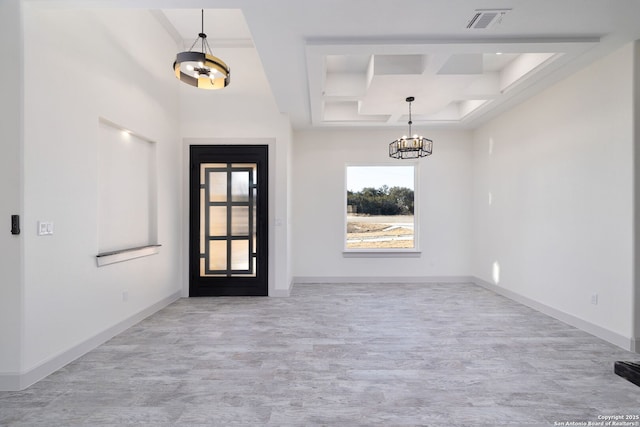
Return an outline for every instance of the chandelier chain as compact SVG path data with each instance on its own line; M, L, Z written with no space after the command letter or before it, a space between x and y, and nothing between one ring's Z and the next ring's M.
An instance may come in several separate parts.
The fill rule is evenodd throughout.
M188 50L188 51L192 51L194 47L200 39L200 37L198 37L198 39L197 37L191 46Z
M409 119L408 123L409 127L409 137L411 137L412 133L411 126L412 128L412 112L411 107L412 103L410 100L409 105Z
M208 52L210 55L214 55L213 54L211 50L210 46L207 39L204 39L204 42L206 46L206 52L202 52L204 53Z

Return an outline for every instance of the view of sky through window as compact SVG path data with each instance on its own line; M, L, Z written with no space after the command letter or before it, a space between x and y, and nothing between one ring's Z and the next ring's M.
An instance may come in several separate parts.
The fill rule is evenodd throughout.
M389 187L402 187L414 189L414 168L411 166L349 166L347 169L347 190L355 192L361 191L365 187L381 188L384 184Z

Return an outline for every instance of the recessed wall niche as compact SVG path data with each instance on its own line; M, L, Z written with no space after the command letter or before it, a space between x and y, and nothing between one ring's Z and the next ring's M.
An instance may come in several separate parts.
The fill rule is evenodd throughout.
M157 231L157 172L156 143L104 118L99 118L98 176L98 253L97 258L99 266L157 253L158 242Z

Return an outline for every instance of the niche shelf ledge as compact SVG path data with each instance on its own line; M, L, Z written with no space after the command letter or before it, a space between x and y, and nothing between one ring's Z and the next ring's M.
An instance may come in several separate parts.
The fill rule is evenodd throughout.
M158 244L152 244L154 245L149 245L113 251L100 253L96 256L97 266L99 267L129 260L152 255L159 253L159 248L162 246Z

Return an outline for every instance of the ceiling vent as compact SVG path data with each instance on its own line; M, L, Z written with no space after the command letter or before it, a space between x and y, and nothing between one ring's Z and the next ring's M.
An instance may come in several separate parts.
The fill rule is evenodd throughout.
M473 15L466 25L466 28L471 29L485 29L500 23L505 14L512 9L476 9Z

